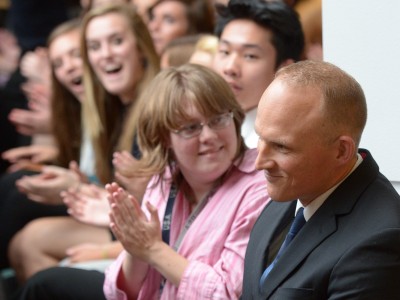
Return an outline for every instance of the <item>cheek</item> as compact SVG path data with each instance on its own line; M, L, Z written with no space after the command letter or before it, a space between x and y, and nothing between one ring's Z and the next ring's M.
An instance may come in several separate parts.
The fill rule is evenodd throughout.
M98 66L98 59L96 54L91 54L89 53L88 57L88 61L90 65L96 72L97 74Z
M219 54L218 56L218 52L214 57L212 63L212 69L216 72L221 75L223 75L223 72L221 72L221 63L223 59Z
M64 72L60 69L54 71L55 76L59 82L60 81L64 86L65 84L65 76Z
M196 143L195 139L187 139L189 140L182 139L176 136L171 134L170 145L170 147L175 156L176 157L180 157L178 158L189 156L187 155L192 155L197 152L196 147L197 143Z
M186 26L184 24L180 23L175 23L177 24L170 25L165 29L166 37L170 40L178 38L186 34L187 30Z

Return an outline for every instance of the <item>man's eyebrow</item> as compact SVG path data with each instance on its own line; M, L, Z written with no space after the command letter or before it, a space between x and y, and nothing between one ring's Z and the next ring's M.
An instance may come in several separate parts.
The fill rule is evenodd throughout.
M230 42L226 40L221 39L220 42L220 43L228 45L228 46L233 45L240 46L238 47L245 48L251 48L255 49L264 50L258 44L248 43L243 43L245 44L240 43L236 43Z

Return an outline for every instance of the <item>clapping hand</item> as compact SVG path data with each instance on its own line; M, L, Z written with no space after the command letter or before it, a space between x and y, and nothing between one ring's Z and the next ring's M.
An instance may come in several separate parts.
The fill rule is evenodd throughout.
M61 193L64 202L68 207L68 213L80 222L92 225L108 227L110 223L109 213L110 209L109 203L107 198L108 192L104 189L92 184L81 184L79 189L71 188Z
M148 262L153 249L157 248L158 244L163 243L161 236L160 223L157 210L154 206L147 202L146 206L150 214L150 218L148 218L142 210L138 202L133 196L128 194L125 190L116 183L106 184L106 189L109 193L108 198L111 207L110 218L110 226L116 237L122 244L127 252L131 255L143 261Z

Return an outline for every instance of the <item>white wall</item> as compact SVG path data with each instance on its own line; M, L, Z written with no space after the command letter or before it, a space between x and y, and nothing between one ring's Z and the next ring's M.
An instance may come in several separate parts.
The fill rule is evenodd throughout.
M380 166L380 171L391 180L399 193L400 191L400 20L399 16L400 8L400 0L375 1L369 0L323 0L323 30L324 60L335 64L354 76L364 89L368 104L368 122L361 143L361 147L369 149Z

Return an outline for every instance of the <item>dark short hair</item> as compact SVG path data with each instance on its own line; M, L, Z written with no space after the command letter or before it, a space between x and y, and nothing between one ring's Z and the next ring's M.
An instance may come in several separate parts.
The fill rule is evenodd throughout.
M296 61L300 60L304 45L304 36L299 18L296 12L289 6L283 2L279 1L253 0L230 0L227 6L219 5L217 7L218 17L215 32L218 37L220 37L224 29L229 22L238 19L245 19L253 21L258 25L272 32L273 37L271 43L275 48L277 53L276 68L287 59L292 59Z

